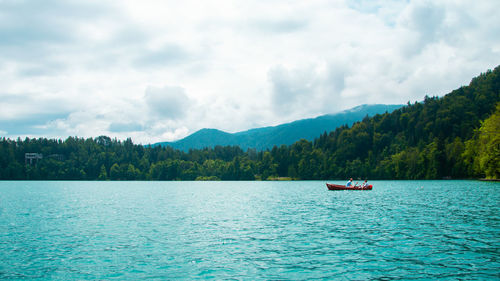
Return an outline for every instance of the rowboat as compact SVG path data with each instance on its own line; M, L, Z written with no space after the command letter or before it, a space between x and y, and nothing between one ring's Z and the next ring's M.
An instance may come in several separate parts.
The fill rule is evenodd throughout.
M326 183L327 188L330 190L372 190L372 185L369 185L365 187L357 186L346 187L345 185L341 185L333 184Z

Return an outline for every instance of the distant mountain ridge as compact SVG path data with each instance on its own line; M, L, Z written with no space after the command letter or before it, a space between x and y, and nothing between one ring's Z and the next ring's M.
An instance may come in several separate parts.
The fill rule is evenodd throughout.
M169 146L184 151L191 149L202 149L208 147L214 147L218 145L225 146L238 146L244 150L250 148L254 148L260 150L270 149L274 146L289 145L301 139L305 139L311 141L325 132L330 132L343 125L351 125L356 122L361 121L364 117L393 111L402 107L404 105L393 105L376 104L372 105L362 105L334 114L329 114L320 116L313 118L303 119L279 125L252 129L235 133L229 133L215 129L202 129L180 140L173 142L162 142L153 144L153 146Z

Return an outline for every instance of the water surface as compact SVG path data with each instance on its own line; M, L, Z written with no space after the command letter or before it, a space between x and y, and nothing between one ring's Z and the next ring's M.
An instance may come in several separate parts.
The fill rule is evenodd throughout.
M275 182L0 182L0 279L225 279L288 279L295 280L328 279L362 280L433 279L500 279L500 184L474 181L375 181L373 191L327 191L324 181Z

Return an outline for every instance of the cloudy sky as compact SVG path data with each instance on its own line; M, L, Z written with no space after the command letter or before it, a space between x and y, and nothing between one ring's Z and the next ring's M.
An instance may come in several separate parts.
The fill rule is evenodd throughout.
M136 144L176 140L202 128L214 128L233 132L331 113L366 103L401 103L420 101L426 94L441 96L469 82L471 78L500 64L500 3L496 0L465 1L459 0L430 1L348 0L270 0L160 1L46 0L42 1L0 0L0 136L15 138L19 136L62 138L69 136L90 137L106 135L123 139L130 136Z

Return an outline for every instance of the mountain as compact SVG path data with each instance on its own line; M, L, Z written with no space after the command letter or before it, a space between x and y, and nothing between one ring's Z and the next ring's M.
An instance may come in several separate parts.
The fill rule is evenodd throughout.
M304 119L279 125L252 129L245 131L234 133L229 133L214 129L202 129L180 140L173 142L163 142L154 144L153 146L168 146L185 151L192 149L200 149L208 147L214 147L218 145L225 146L238 146L245 150L249 148L254 148L258 150L270 149L274 146L289 145L301 139L313 140L325 132L330 132L343 125L351 125L356 122L360 121L367 116L373 116L380 113L391 112L403 106L404 105L390 105L376 104L374 105L362 105L334 114L323 115L315 118Z
M463 86L442 97L425 97L423 101L407 105L388 113L374 115L350 126L341 126L327 134L322 132L312 141L302 139L292 144L275 147L268 151L244 151L236 146L218 146L212 149L191 150L187 153L170 147L136 145L129 139L122 141L104 136L88 138L69 137L65 140L38 138L12 139L0 138L0 180L209 180L262 180L282 178L309 180L352 179L436 179L451 178L456 179L477 178L500 179L500 65L472 79L468 86ZM197 145L206 145L205 135L211 141L227 144L235 139L252 136L256 139L255 131L270 138L289 127L301 132L314 127L310 122L327 119L322 116L317 118L302 120L283 125L230 134L215 130L202 130L187 138L190 142L198 141ZM370 106L364 106L340 114L336 120L343 114L351 117ZM34 153L38 155L32 162L28 156ZM327 126L319 126L323 131Z

